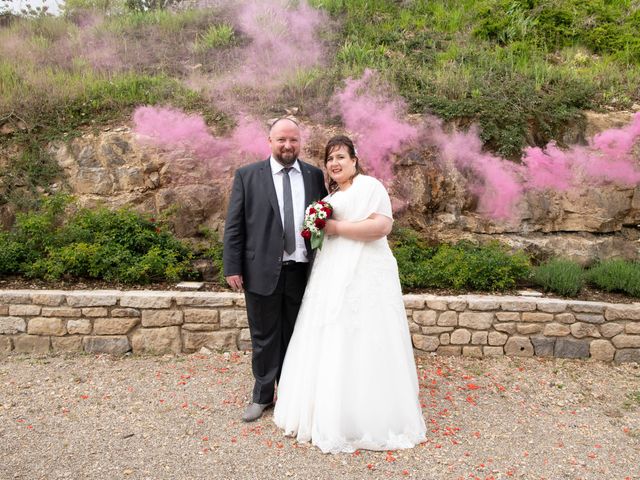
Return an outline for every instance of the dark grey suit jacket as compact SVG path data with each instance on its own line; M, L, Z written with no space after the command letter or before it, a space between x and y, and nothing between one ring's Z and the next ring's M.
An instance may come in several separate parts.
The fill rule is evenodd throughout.
M271 295L275 289L279 278L284 247L284 234L269 159L238 168L235 174L225 225L223 259L225 276L243 274L244 290L262 295ZM298 160L301 167L305 192L304 208L312 202L324 198L327 193L324 183L324 176L320 169ZM307 240L308 257L312 259L312 251Z

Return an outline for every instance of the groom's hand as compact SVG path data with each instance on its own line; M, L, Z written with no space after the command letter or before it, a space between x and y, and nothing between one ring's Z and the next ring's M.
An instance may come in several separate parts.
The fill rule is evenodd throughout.
M243 288L243 280L242 275L233 275L225 277L225 278L227 282L232 289L233 290L237 292L242 292Z

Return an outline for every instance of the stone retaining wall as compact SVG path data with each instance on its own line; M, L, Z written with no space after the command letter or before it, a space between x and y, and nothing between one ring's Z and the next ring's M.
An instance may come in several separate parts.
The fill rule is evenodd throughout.
M243 295L233 293L132 291L80 291L0 290L0 354L17 353L80 352L122 354L128 352L150 354L194 352L204 347L214 350L250 349L251 345ZM405 295L404 300L414 347L418 350L445 355L460 355L476 357L503 355L593 359L620 362L640 362L640 304L616 304L508 296L459 296Z

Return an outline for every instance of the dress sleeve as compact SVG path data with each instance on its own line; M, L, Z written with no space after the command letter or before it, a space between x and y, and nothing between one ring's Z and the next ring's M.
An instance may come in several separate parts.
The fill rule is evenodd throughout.
M372 197L373 213L378 213L393 219L391 202L389 195L387 191L382 183L376 180L375 184L376 183Z

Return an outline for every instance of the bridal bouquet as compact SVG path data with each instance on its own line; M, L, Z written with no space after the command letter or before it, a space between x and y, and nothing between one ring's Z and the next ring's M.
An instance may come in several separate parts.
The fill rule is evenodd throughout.
M305 211L305 216L303 224L303 228L301 235L306 239L310 239L312 249L321 249L324 237L324 232L323 230L326 224L326 220L331 217L333 210L330 204L324 201L317 201L308 206Z

